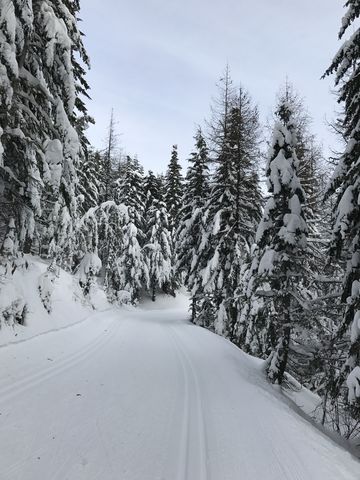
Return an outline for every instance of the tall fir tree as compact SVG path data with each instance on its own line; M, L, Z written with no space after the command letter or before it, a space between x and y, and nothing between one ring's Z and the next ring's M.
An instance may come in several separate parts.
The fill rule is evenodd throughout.
M184 283L191 292L194 287L201 285L199 275L197 257L198 254L197 249L201 242L204 232L203 215L210 187L209 151L204 137L201 128L198 128L195 138L195 149L189 159L189 165L186 176L184 187L184 194L182 202L182 207L180 211L180 222L176 233L177 245L176 249L177 253L177 262L176 269L183 277ZM192 296L192 319L194 322L197 315L198 305L198 298L203 294L197 289L196 296Z
M172 290L174 271L174 267L172 263L173 257L173 247L171 235L168 226L168 217L165 203L161 200L153 196L153 200L147 211L146 220L146 236L144 250L144 255L148 270L150 291L152 300L155 301L157 291L161 290L169 294Z
M113 190L115 203L124 204L130 208L130 216L132 217L132 221L138 230L139 242L142 246L144 237L144 225L145 196L144 173L143 168L137 158L132 158L128 155L120 168L120 176L115 180Z
M45 0L37 3L21 0L0 1L1 18L0 31L0 93L3 110L0 119L0 129L1 157L0 176L3 187L0 199L5 221L7 216L14 217L20 250L28 252L32 249L47 255L57 255L65 248L63 259L68 259L67 264L71 262L77 213L76 190L77 177L76 170L82 156L84 126L89 120L82 96L87 94L88 85L85 80L85 69L89 64L77 23L79 2Z
M179 213L182 205L183 187L183 180L181 172L181 166L179 162L178 155L177 145L173 145L170 162L169 163L165 178L165 201L169 217L169 225L172 232L179 218Z
M154 171L149 170L147 175L144 178L144 205L145 217L148 218L149 213L148 213L154 201L158 201L163 198L162 195L163 195L161 182L160 182L158 177L152 172Z
M141 290L148 288L148 271L143 249L145 242L145 204L144 175L143 168L140 164L137 158L132 159L129 155L121 167L120 173L120 177L116 179L114 186L114 198L116 203L125 205L128 210L129 221L126 230L124 248L118 260L118 265L124 265L124 271L121 277L121 283L123 290L131 291L131 301L135 302L138 300Z
M250 274L247 279L252 296L250 307L247 311L247 335L246 342L250 347L250 351L255 354L271 352L267 365L267 373L272 382L282 384L288 359L291 334L297 322L296 312L301 309L303 265L307 250L307 227L302 206L305 201L305 195L297 175L299 163L296 153L296 131L291 104L282 100L277 111L278 121L275 123L267 168L267 175L270 197L267 202L256 234L256 246Z
M357 413L359 417L360 393L360 236L360 213L359 209L360 181L360 169L359 165L360 145L360 29L356 27L349 37L343 43L333 60L325 75L335 74L335 84L339 89L338 102L344 106L344 116L340 123L343 136L346 142L346 148L340 157L332 179L328 194L335 196L332 255L339 258L343 253L347 260L347 264L343 287L342 299L346 307L342 322L337 333L338 338L344 337L350 328L350 344L347 361L335 381L331 391L334 396L338 396L346 379L348 389L348 398L351 404L357 405ZM360 16L360 0L349 0L344 4L347 9L342 21L338 39L343 39L351 26L355 26Z
M228 95L222 100L223 109L212 131L217 132L218 138L212 137L216 169L214 173L211 190L204 213L205 232L198 246L196 270L201 271L201 285L198 281L193 294L198 295L199 290L206 296L204 306L208 312L208 302L212 302L215 316L212 320L214 331L234 340L234 329L239 313L239 307L235 292L238 286L242 267L254 238L257 224L261 215L261 196L257 174L259 155L258 140L260 131L257 108L253 106L250 96L242 87L236 96L233 89L230 97L229 77L225 76L221 96ZM200 309L200 318L205 318ZM226 111L227 119L223 117Z
M83 214L90 209L100 204L100 189L102 188L101 179L98 174L101 167L101 163L102 161L100 152L91 150L86 150L86 156L82 162L78 171L78 181L77 190L80 197L79 202L79 209Z

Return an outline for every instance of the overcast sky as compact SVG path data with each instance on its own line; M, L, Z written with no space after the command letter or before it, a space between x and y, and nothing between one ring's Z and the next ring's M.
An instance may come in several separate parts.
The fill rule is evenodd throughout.
M90 113L96 118L96 125L88 130L88 136L95 147L103 147L112 106L115 112L122 145L129 154L137 154L144 167L159 172L166 169L172 144L178 143L180 159L184 162L192 149L195 127L208 117L211 98L216 94L216 83L228 61L234 82L245 86L259 106L263 120L270 115L276 92L287 76L302 95L314 120L313 129L326 148L337 145L324 120L331 120L337 107L335 97L330 93L333 79L319 80L338 48L337 33L344 10L340 0L86 0L82 4L82 29L86 35L85 44L93 65L88 77L91 88Z

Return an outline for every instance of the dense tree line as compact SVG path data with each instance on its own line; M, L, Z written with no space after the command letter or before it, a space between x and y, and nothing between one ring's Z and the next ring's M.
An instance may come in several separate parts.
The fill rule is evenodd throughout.
M213 104L211 118L195 132L193 152L189 155L187 172L183 178L177 146L173 145L165 175L146 174L137 157L118 153L116 127L113 112L108 126L106 147L100 151L90 147L84 131L91 120L86 107L88 87L85 76L89 61L78 25L79 1L73 0L30 2L23 0L0 0L0 286L10 281L15 270L28 267L27 253L49 259L49 268L39 282L39 294L45 309L51 313L51 289L59 266L76 274L84 296L91 304L92 291L101 282L110 302L135 304L146 295L155 300L159 292L173 295L183 283L191 295L191 321L226 337L247 352L264 359L264 369L270 381L277 384L292 383L289 373L323 397L323 422L332 422L340 432L351 435L360 419L360 225L359 221L360 173L360 29L347 38L324 75L334 74L344 112L336 125L347 145L339 157L329 189L324 183L324 174L330 172L311 128L311 120L300 98L288 81L278 94L269 136L260 125L258 109L246 88L234 85L228 66L218 84L218 95ZM22 298L14 298L1 312L1 322L24 323L27 308ZM360 0L348 0L339 36L343 38L360 15ZM266 177L267 191L262 187L261 178ZM338 419L350 418L344 426Z

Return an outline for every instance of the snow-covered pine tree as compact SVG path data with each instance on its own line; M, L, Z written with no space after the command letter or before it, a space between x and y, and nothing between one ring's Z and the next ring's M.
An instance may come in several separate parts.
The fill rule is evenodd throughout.
M29 44L34 32L34 22L32 6L29 2L18 2L1 0L0 5L0 102L1 106L0 125L0 178L1 186L0 190L1 230L1 244L6 233L9 220L14 218L18 236L20 232L20 222L22 226L22 240L27 236L33 236L34 230L34 216L41 212L39 198L42 185L41 179L35 155L37 144L32 145L26 138L35 137L38 126L39 120L33 112L29 111L29 103L24 97L28 95L31 88L23 77L26 70L25 61L28 57ZM34 64L33 69L39 70L39 66ZM38 98L39 103L45 98ZM19 3L23 4L19 9Z
M195 138L195 148L190 157L184 187L184 194L182 202L182 207L180 211L180 222L176 232L177 246L177 262L176 269L179 274L183 276L184 283L191 292L194 286L198 286L196 294L192 296L192 320L195 320L197 313L197 308L198 298L201 294L200 290L201 284L199 276L197 257L198 254L197 249L201 243L204 231L203 214L210 188L209 157L209 153L206 141L200 128L198 128Z
M297 143L296 151L299 162L298 176L307 198L303 208L308 228L308 253L303 265L306 272L303 279L304 293L306 292L306 302L307 308L301 313L300 328L295 328L292 335L288 371L293 375L304 385L325 398L327 394L327 387L332 381L334 372L338 371L339 364L338 355L340 342L335 341L337 327L340 323L342 308L340 294L340 287L343 267L341 262L335 259L329 261L328 254L331 237L331 205L332 199L327 199L324 203L324 195L329 173L321 149L312 130L312 120L301 98L297 93L292 85L287 82L285 91L281 94L286 94L295 114L295 120ZM328 408L324 400L324 407Z
M147 174L144 178L144 196L145 200L144 205L144 209L145 223L147 223L148 215L149 210L153 204L154 200L158 201L158 200L162 199L162 186L158 178L150 169Z
M119 279L119 290L125 292L126 296L129 292L129 301L134 304L138 302L142 290L147 290L149 286L149 276L148 267L146 263L143 249L139 242L140 235L138 229L132 219L133 218L132 207L128 207L129 220L124 229L123 236L123 242L119 249L119 254L116 262ZM143 240L143 231L140 238Z
M83 214L91 208L92 208L100 204L100 195L99 193L103 186L99 177L99 169L101 169L101 157L100 152L89 149L85 153L85 157L82 161L79 169L78 170L78 186L77 190L79 198L79 208Z
M30 89L21 78L18 59L22 53L26 54L25 39L31 36L34 29L32 6L25 1L19 16L16 2L3 0L0 3L0 102L1 106L0 125L0 178L1 186L0 191L1 211L0 242L3 242L10 219L14 217L18 235L20 230L20 221L28 220L27 228L29 235L33 236L34 215L40 212L39 192L42 186L39 172L34 153L35 145L32 149L21 127L27 125L34 135L36 124L31 115L27 113L26 102L19 94L19 90L24 95ZM20 65L24 64L24 57ZM23 37L23 41L18 40ZM27 234L23 232L23 237Z
M102 274L106 291L110 301L122 303L136 303L141 289L148 287L148 271L143 257L143 253L137 239L137 229L132 221L129 213L130 208L123 204L118 205L113 201L103 202L98 206L87 211L81 220L79 228L81 232L80 239L83 255L91 255L91 258L96 260L95 255L100 258L102 265Z
M3 323L12 326L17 323L24 325L27 312L27 305L22 295L18 290L14 276L15 272L20 269L24 269L28 266L27 261L20 257L18 250L18 242L16 236L16 227L14 219L10 218L4 240L0 248L0 329Z
M121 176L116 179L114 189L114 196L116 204L122 204L126 206L128 210L129 221L124 231L124 242L117 261L121 289L127 291L131 292L131 301L136 302L142 289L147 289L148 285L148 271L142 247L144 246L145 238L145 218L144 220L145 206L144 175L143 168L137 159L127 156L125 161L121 167ZM121 272L120 265L122 265L123 271Z
M251 351L261 350L265 353L272 351L267 363L267 373L272 382L281 384L283 380L288 358L291 334L297 320L296 312L301 308L303 266L307 248L307 227L302 207L305 200L305 195L297 176L298 160L296 153L296 132L291 104L282 99L277 112L278 119L274 126L273 136L269 156L267 171L268 186L270 194L256 236L256 247L251 270L247 279L252 295L252 304L248 312L247 344L251 346Z
M328 194L334 194L336 199L334 211L333 242L332 254L339 257L343 252L348 260L346 269L342 299L346 306L342 323L337 333L338 337L344 336L350 327L350 346L347 360L332 389L334 396L338 395L346 379L348 390L348 398L351 404L359 404L360 400L360 255L360 212L359 208L360 182L360 169L359 165L360 147L360 28L355 28L339 49L325 75L335 74L335 84L339 89L339 95L338 102L344 105L344 118L340 121L347 147L340 157L332 179ZM345 4L347 10L342 20L338 39L343 39L351 26L360 18L360 0L348 0Z
M182 205L183 187L183 178L181 172L181 166L179 162L178 155L177 145L173 145L171 154L171 158L168 167L165 178L165 203L167 208L169 219L169 227L172 233L179 220L179 213Z
M82 42L82 34L78 27L78 20L77 16L80 9L79 0L55 2L48 0L48 6L43 5L39 16L40 34L45 39L46 49L44 75L47 84L54 97L55 105L54 125L58 133L57 138L46 143L46 153L50 152L49 158L52 164L56 163L57 175L61 164L61 175L51 176L51 180L48 184L50 188L50 196L44 196L43 203L44 215L51 220L45 223L43 247L49 256L60 255L62 267L71 268L73 264L73 260L76 248L76 226L78 218L78 208L76 196L77 174L77 168L84 157L84 146L88 143L84 134L87 124L90 120L82 96L87 97L88 86L85 79L85 68L89 66L89 60ZM61 146L55 141L60 141Z
M14 216L18 231L20 250L27 251L36 246L46 254L57 251L67 245L66 255L70 262L76 212L76 199L75 188L77 180L76 169L81 154L83 139L79 139L80 124L86 112L85 106L80 97L88 90L84 75L88 60L77 25L78 2L44 0L36 3L23 0L2 0L0 4L0 87L1 103L4 109L0 118L2 160L0 170L2 187L1 204L7 215ZM38 240L34 246L35 235Z
M296 148L297 156L299 161L298 176L306 195L306 204L303 206L309 230L309 235L314 243L319 235L318 228L320 221L320 212L323 208L323 195L324 183L323 179L324 169L324 162L321 145L316 141L316 137L311 130L312 119L305 105L304 101L291 83L287 80L284 86L280 90L278 97L278 103L284 98L291 106L294 117L294 124L296 131L297 144Z
M129 209L130 219L137 229L137 235L139 243L142 247L145 236L144 231L145 227L144 214L146 197L145 199L144 171L142 166L136 157L132 159L130 156L126 156L126 158L123 162L119 171L121 175L114 181L114 199L117 204L125 204Z
M173 248L171 235L168 226L168 217L165 203L161 200L153 196L153 200L147 211L146 220L146 236L144 250L144 255L148 270L150 291L152 300L155 301L156 297L156 292L161 289L167 293L172 292L174 283L174 268L172 264L173 256Z
M144 173L143 168L137 159L127 156L121 167L120 176L114 181L114 199L117 204L123 204L131 208L133 217L132 220L139 231L139 240L142 244L144 224L145 195L144 186Z
M158 183L159 189L160 194L161 192L161 197L162 199L165 198L166 184L166 179L165 175L161 173L162 174L157 174L156 177Z
M235 293L240 281L240 273L254 239L257 224L261 216L261 197L257 174L259 154L258 144L260 132L257 108L253 106L250 95L241 87L237 95L233 95L224 101L227 118L220 117L217 121L220 126L212 129L219 132L220 138L214 148L216 168L208 201L205 209L204 218L206 233L201 240L197 253L198 262L197 269L201 271L201 290L213 303L215 314L213 329L218 333L234 340L234 328L239 312L239 306ZM225 76L225 85L222 91L227 95L229 78ZM192 293L197 295L196 288Z
M298 313L300 328L294 327L292 334L288 371L309 388L316 388L320 381L320 371L315 372L318 367L321 357L328 358L327 346L331 332L338 319L339 303L337 278L338 274L338 266L327 261L328 248L330 237L329 208L327 203L323 203L325 167L321 149L311 128L312 119L305 106L304 101L296 91L292 84L287 81L278 94L279 101L284 100L289 103L294 114L293 122L295 127L296 137L296 152L299 163L298 170L298 177L305 192L306 199L302 207L308 228L307 240L308 248L303 264L304 275L303 280L303 295L306 300L307 308L302 311L300 320Z

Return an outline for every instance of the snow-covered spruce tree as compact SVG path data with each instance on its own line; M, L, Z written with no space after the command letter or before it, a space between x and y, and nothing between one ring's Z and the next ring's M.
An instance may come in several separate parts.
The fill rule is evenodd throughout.
M311 129L311 118L306 108L303 100L292 85L287 81L278 94L278 102L286 101L290 104L293 115L293 122L297 139L296 152L299 163L297 174L306 196L305 202L302 206L308 229L307 240L307 254L303 264L302 294L306 307L297 313L298 325L293 328L291 339L291 346L287 370L309 388L317 389L320 381L319 362L323 364L322 371L326 369L324 362L328 355L326 350L329 345L330 333L337 321L339 310L339 299L336 294L339 289L337 281L337 265L327 262L327 252L329 244L329 216L326 220L328 205L323 203L324 183L324 162L321 150ZM266 356L267 352L256 352L262 356Z
M79 199L79 208L83 214L91 208L92 208L100 204L100 191L103 187L101 180L101 176L99 176L99 171L101 168L101 157L100 152L91 150L85 152L85 157L81 162L80 167L78 170L78 188L77 188Z
M16 283L14 281L13 275L17 270L27 268L27 262L22 259L18 252L18 242L16 236L16 228L14 219L10 218L6 234L0 249L0 329L3 323L12 326L17 323L24 325L27 312L27 306L21 294L19 295Z
M145 223L147 223L148 216L149 214L149 210L152 206L154 201L158 201L162 199L163 192L161 183L158 178L150 169L147 174L144 178L144 183L143 181L144 189L144 211Z
M181 172L181 166L178 157L177 145L173 145L170 162L169 163L165 178L165 203L167 208L169 219L169 226L172 233L179 220L179 213L182 205L183 187L183 178Z
M131 209L132 220L138 230L139 241L142 245L143 240L145 199L144 182L144 175L143 168L137 159L133 159L128 155L121 168L120 175L115 181L114 186L114 199L117 204L123 204L127 206Z
M195 136L195 148L190 157L184 187L184 194L182 202L182 207L180 211L180 222L177 228L176 234L177 244L177 262L176 269L179 274L183 276L184 283L190 291L196 286L196 296L192 295L192 319L194 322L197 315L198 296L202 296L200 289L201 283L199 276L197 257L198 253L197 250L201 242L204 231L203 214L210 188L209 157L209 152L206 142L200 127Z
M270 194L256 236L256 246L251 270L247 280L252 293L252 304L248 314L247 344L254 353L271 351L267 366L267 373L272 382L281 384L283 380L288 358L291 333L297 322L297 312L301 309L303 266L306 257L307 245L307 227L302 208L305 200L304 192L297 176L298 160L296 153L296 132L290 103L282 100L277 111L278 121L275 123L267 170L268 186Z
M34 215L40 212L39 192L42 184L35 156L35 147L26 138L31 135L21 129L27 127L35 138L38 120L32 112L27 112L27 102L18 93L27 94L30 88L21 77L21 72L24 67L25 56L28 49L27 44L34 31L32 5L27 2L0 1L0 103L1 107L0 124L0 178L1 186L0 190L1 230L1 244L4 239L10 219L14 218L18 234L20 230L20 220L22 224L28 219L27 225L23 225L22 235L23 239L29 230L28 236L33 236L34 226ZM21 54L21 64L19 65L18 59ZM17 9L19 3L24 5Z
M314 236L316 228L316 218L322 203L322 187L321 189L323 170L323 158L321 146L316 142L316 137L311 130L312 119L305 105L304 100L297 91L292 83L286 80L286 83L280 89L277 95L277 102L279 105L282 101L286 101L291 107L293 114L293 122L297 138L296 151L299 162L298 171L298 176L306 195L306 203L303 207L305 212L309 229L309 234L314 224Z
M142 166L137 158L131 158L128 154L125 159L121 163L117 177L114 182L114 196L117 203L122 203L129 204L132 202L140 201L140 205L143 206L144 200L144 171ZM136 198L134 201L134 194Z
M311 118L305 108L302 100L291 86L287 86L287 94L295 112L295 119L297 142L296 150L299 161L298 176L306 196L306 200L303 209L308 228L308 253L303 265L305 272L303 280L304 294L306 298L306 307L301 314L300 328L295 327L292 334L288 368L289 373L293 375L304 385L319 394L324 400L324 408L329 409L326 405L328 396L327 387L332 381L334 373L339 370L339 355L341 351L340 344L336 339L336 331L341 319L342 310L340 289L343 267L343 262L333 258L329 261L328 253L331 240L331 205L332 199L328 198L324 202L324 194L326 190L327 178L331 174L328 170L322 154L322 150L311 130Z
M27 251L35 247L45 254L51 254L66 245L71 249L76 211L76 198L75 187L77 179L76 169L81 153L82 143L79 134L86 110L80 97L88 89L84 79L85 67L88 63L76 17L79 9L78 1L54 1L30 2L26 0L1 1L0 6L1 17L0 32L0 93L3 110L0 118L2 159L0 173L2 185L1 208L16 219L20 250ZM65 256L72 257L69 249Z
M77 24L77 16L80 9L79 0L55 2L51 1L43 2L40 9L34 8L34 18L37 32L44 41L44 54L42 71L46 84L54 99L51 110L55 132L44 142L46 159L50 171L44 178L45 189L42 198L42 207L43 213L41 221L43 227L40 231L41 237L41 252L51 257L55 255L60 256L62 266L72 268L75 246L75 227L77 216L76 186L77 182L77 167L84 157L83 145L87 144L84 133L89 117L82 97L87 95L88 86L85 80L85 68L90 64L82 42L82 35Z
M113 200L101 204L85 213L80 223L79 229L81 233L79 243L82 247L83 256L90 254L98 256L102 264L102 275L106 292L111 302L128 303L136 303L141 289L148 286L147 266L145 265L142 251L137 240L137 230L129 214L130 208L123 204L117 205Z
M235 293L240 281L241 270L255 236L256 227L261 216L261 197L257 174L259 154L258 141L260 133L257 108L253 106L250 95L241 87L238 94L227 99L226 113L227 118L219 117L218 122L226 131L216 127L213 131L219 131L220 139L214 151L216 167L213 177L211 190L204 213L205 233L201 239L197 252L197 264L195 268L201 273L201 283L200 290L212 301L215 314L213 327L216 332L234 340L234 329L239 313L239 305ZM192 293L197 295L198 286ZM226 84L223 91L229 91Z
M146 234L144 250L144 255L148 270L150 291L152 300L155 301L157 291L162 290L167 293L171 293L174 282L173 278L174 274L174 269L172 264L173 256L173 248L171 235L168 226L168 217L165 203L161 200L153 197L153 200L147 211L146 220Z
M342 323L337 333L338 337L344 336L350 327L350 346L347 360L341 372L332 387L332 396L338 396L346 378L348 389L348 399L350 403L359 405L360 399L360 254L360 211L359 207L360 185L360 169L359 164L360 148L360 30L358 27L345 41L335 56L325 75L335 74L335 83L339 88L339 103L344 104L344 117L341 122L344 137L346 141L346 149L340 157L329 190L329 195L334 194L336 199L334 211L333 240L332 254L339 257L343 252L348 260L346 269L342 299L346 306ZM348 0L345 4L347 11L343 18L339 35L339 39L343 39L349 28L360 18L360 0Z
M119 253L116 262L116 266L118 271L119 285L118 297L121 291L125 291L125 295L129 294L128 298L119 299L123 302L126 300L134 304L138 302L142 290L147 290L149 285L149 280L148 267L145 260L145 256L142 248L139 242L139 231L135 224L132 220L133 216L132 207L128 207L128 212L129 220L124 228L123 237L123 241L119 248Z

